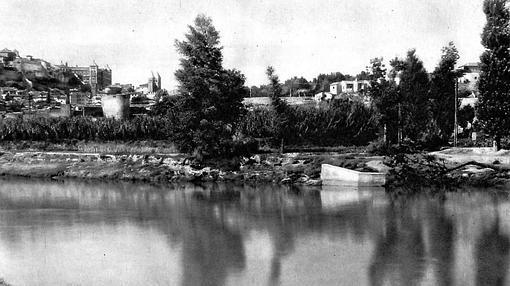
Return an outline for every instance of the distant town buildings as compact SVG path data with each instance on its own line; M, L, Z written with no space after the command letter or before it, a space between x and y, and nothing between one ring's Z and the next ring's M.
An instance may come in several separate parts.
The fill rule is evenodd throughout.
M96 95L98 91L102 90L108 86L112 85L112 71L108 65L104 68L100 68L95 62L89 66L68 66L67 63L64 65L60 65L59 68L63 70L69 70L76 74L82 80L84 84L89 84L91 88L92 96Z
M161 90L161 77L158 72L156 77L153 72L152 75L148 80L148 91L149 93L153 93L158 91Z
M13 70L21 72L25 77L36 78L43 78L51 76L52 68L50 63L41 59L34 58L30 54L22 58L17 50L10 50L6 48L0 51L0 66Z
M2 66L7 66L13 61L17 58L19 57L19 52L16 50L10 50L6 48L5 48L0 51L0 57L1 61L0 64L4 65Z
M142 94L151 99L153 99L157 91L161 90L161 77L158 72L156 77L153 72L152 74L151 72L151 77L148 78L148 82L146 84L142 84L140 85L136 88L136 92L138 92Z
M108 65L101 67L94 62L88 66L73 66L66 64L54 65L42 59L38 59L29 55L22 57L17 50L4 49L0 50L0 68L2 72L0 79L0 113L5 114L17 113L44 116L102 116L120 118L125 118L131 113L130 109L135 109L134 114L145 114L155 102L153 99L162 89L160 73L152 73L145 84L141 85L136 92L133 84L120 84L112 85L112 70ZM103 111L98 113L98 109Z
M75 91L70 93L70 104L72 105L83 106L88 104L92 101L91 100L89 97L89 93L85 92L79 92Z
M116 83L113 85L121 88L122 88L122 90L126 91L131 92L135 90L133 84L124 84Z

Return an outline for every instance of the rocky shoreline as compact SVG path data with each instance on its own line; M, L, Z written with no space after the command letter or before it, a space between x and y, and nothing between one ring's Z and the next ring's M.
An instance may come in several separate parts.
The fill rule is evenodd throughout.
M320 176L320 164L315 164L311 158L302 154L268 155L256 155L249 158L235 159L214 164L224 166L199 166L181 154L153 155L121 155L69 152L52 152L0 151L0 176L16 176L40 178L67 178L113 180L153 182L161 183L187 181L207 182L212 181L225 181L258 182L285 184L321 185ZM238 166L236 169L231 166Z
M437 185L444 187L473 186L486 187L510 184L510 166L504 164L490 165L474 162L446 162L440 157L430 162L425 155L407 155L407 161L395 165L388 161L389 157L372 156L362 153L343 153L329 152L313 153L259 154L249 157L207 161L199 164L182 154L108 154L104 153L32 151L0 150L0 176L15 176L19 177L63 179L67 178L80 179L161 183L186 182L224 182L285 184L318 186L322 185L320 178L321 167L324 163L360 171L370 171L366 168L388 173L388 187L410 187L415 190L417 181L422 188ZM380 170L383 161L389 165L384 165L385 170Z

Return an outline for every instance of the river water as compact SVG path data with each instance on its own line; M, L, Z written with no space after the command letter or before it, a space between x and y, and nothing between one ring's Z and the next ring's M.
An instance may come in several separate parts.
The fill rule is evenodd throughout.
M272 186L193 185L155 186L139 184L65 181L61 182L3 178L0 182L0 278L12 285L504 285L510 283L508 276L510 256L510 202L507 195L488 191L449 194L443 197L420 197L392 200L381 189L358 189L354 187L304 189Z

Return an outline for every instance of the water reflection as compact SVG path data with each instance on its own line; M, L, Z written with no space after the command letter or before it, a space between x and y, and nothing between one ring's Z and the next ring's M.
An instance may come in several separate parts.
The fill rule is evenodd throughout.
M509 264L510 244L510 239L508 235L502 232L500 228L499 217L496 217L495 221L490 226L487 230L482 230L482 232L476 243L476 249L475 254L477 270L476 277L477 285L505 285L506 278Z
M409 206L397 207L393 205L386 209L384 214L385 222L385 227L381 234L376 238L376 245L369 271L371 285L384 285L384 281L393 281L397 282L401 285L415 285L419 284L423 277L423 272L425 268L424 258L425 254L425 249L424 240L421 231L421 224L418 217L412 217L412 210Z
M449 194L444 199L422 197L405 200L389 200L382 190L350 187L332 188L277 188L270 185L257 186L239 185L175 185L166 187L121 183L101 183L10 180L0 180L0 277L15 285L62 285L71 284L94 285L503 285L507 283L510 249L510 220L506 215L510 210L508 198L477 192L470 194Z

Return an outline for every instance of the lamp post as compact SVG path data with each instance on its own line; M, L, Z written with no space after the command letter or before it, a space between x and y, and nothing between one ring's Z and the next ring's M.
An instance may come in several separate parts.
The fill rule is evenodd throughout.
M455 77L455 92L454 99L455 97L454 108L454 147L457 147L458 139L458 118L457 113L458 113L457 109L458 99L459 79L462 75L463 76L466 71L466 67L461 67L457 69L456 68L453 72Z
M458 78L456 75L455 82L455 93L454 112L454 147L457 147L458 129L457 109L458 93Z

